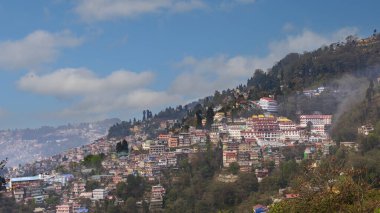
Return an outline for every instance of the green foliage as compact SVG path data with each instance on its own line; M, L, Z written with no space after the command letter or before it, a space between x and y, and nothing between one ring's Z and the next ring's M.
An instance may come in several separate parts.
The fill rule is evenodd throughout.
M334 188L319 188L319 191L305 190L300 193L300 198L289 199L275 204L270 208L270 212L278 213L283 212L353 212L373 212L379 205L380 191L366 188L361 185L348 176L342 176L337 178L334 184Z
M360 146L360 150L363 152L367 152L375 148L380 146L380 138L378 134L374 133L370 133L368 136L364 137L360 137L359 142Z
M215 178L215 174L220 174L222 162L221 155L221 150L217 149L202 153L200 153L192 158L190 163L184 158L180 163L180 170L175 173L176 181L164 186L168 189L165 202L165 212L177 212L181 211L186 212L233 212L235 207L254 193L258 191L259 185L255 174L250 172L244 173L238 173L238 180L234 183L226 183L220 182Z
M131 197L127 199L126 204L126 209L128 209L128 212L133 213L137 213L138 211L138 209L136 205L136 199L132 197Z
M280 87L280 83L279 79L269 73L266 73L262 70L256 70L252 78L248 80L247 85L247 87L251 89L256 95L257 93L257 98L265 96L267 96L270 94L275 94L279 93Z
M45 198L45 203L49 206L50 206L54 207L60 203L60 198L57 194L53 193L52 192L46 200Z
M127 193L126 196L129 197L137 198L141 198L144 192L145 187L145 183L143 178L141 176L129 175L127 177L127 184L126 189Z
M230 172L235 175L239 172L240 167L238 163L236 162L234 162L230 164L229 167L229 172Z
M376 148L364 153L350 152L346 153L346 168L352 168L356 170L361 171L362 172L354 176L355 180L358 179L364 180L366 183L376 188L380 188L380 149Z
M108 132L108 138L123 138L131 134L130 128L132 127L132 123L130 122L123 121L120 123L118 123L110 127L110 128Z
M242 195L243 193L243 197L247 197L253 192L257 192L259 188L259 184L257 179L254 173L250 172L245 172L247 173L240 173L238 179L237 184L239 189L240 188L241 190Z
M88 168L94 168L99 170L103 167L102 166L101 164L105 157L105 155L104 154L101 154L97 155L89 155L85 157L82 163L84 163L82 164Z
M116 151L117 153L124 152L129 153L129 147L128 143L125 139L121 142L118 142L116 145Z
M340 117L336 124L332 129L332 135L335 140L340 141L355 141L358 139L357 128L362 125L369 124L376 124L380 118L380 94L376 93L372 98L371 102L363 101L357 104L346 110L344 114Z
M17 206L13 198L6 197L2 195L4 194L0 193L0 212L7 212L11 213L16 212L28 212L26 211L22 211L20 208L20 211L17 211Z
M127 191L127 184L124 182L119 182L116 186L116 195L120 198L124 200L127 200L128 196Z
M0 192L5 190L6 189L5 187L6 181L4 177L0 176ZM0 162L0 175L5 166L7 162L7 159L3 160Z
M196 128L199 129L203 129L202 121L203 117L202 110L200 109L196 111Z
M85 187L86 191L91 191L100 187L100 183L98 181L92 180L88 180L86 183Z
M206 114L206 124L205 128L209 130L211 129L211 125L213 124L214 120L214 116L215 114L212 106L211 106L209 107L208 108Z
M298 144L297 146L286 147L282 147L280 151L281 151L282 155L284 156L286 161L293 160L296 158L302 158L304 153L304 151L306 146L302 144Z

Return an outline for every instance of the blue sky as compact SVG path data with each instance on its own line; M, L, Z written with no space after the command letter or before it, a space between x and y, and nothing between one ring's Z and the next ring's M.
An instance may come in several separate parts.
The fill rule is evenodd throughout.
M301 52L313 50L323 45L342 40L348 35L353 34L363 38L369 35L379 26L380 15L377 10L380 5L378 1L329 0L309 1L293 0L285 1L263 0L114 0L27 0L0 1L0 122L0 129L33 127L63 124L71 122L90 121L113 117L124 119L141 116L142 109L150 109L156 112L163 107L181 104L211 94L215 91L235 86L246 81L257 68L267 69L289 52Z

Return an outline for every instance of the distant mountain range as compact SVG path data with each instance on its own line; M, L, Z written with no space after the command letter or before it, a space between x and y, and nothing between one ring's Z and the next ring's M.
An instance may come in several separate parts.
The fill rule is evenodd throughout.
M14 166L57 154L69 149L87 144L97 139L106 135L110 127L121 120L118 119L114 118L90 123L70 124L57 127L44 126L37 129L26 129L4 130L0 130L0 143L1 147L0 152L0 159L8 158L7 166Z

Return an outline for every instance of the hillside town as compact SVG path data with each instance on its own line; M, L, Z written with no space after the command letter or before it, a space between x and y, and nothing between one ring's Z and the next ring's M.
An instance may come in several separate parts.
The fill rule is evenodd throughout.
M150 212L160 211L163 205L166 190L161 183L164 179L163 172L169 170L177 170L182 160L191 161L192 157L198 153L206 152L211 148L220 148L222 155L222 166L224 170L237 165L240 172L254 172L259 182L269 174L270 167L278 167L284 158L281 151L283 147L291 147L304 146L304 159L318 160L323 156L328 155L331 147L335 145L330 138L329 132L332 122L332 115L315 114L307 115L299 115L299 122L293 121L288 118L277 115L277 103L272 97L264 97L259 100L251 103L256 107L261 109L264 113L246 117L232 118L231 113L217 112L213 115L213 120L210 130L200 129L190 125L188 131L177 132L169 131L169 127L179 122L175 120L161 120L159 127L163 132L153 139L142 129L144 123L136 124L131 128L132 134L121 139L102 137L90 144L68 150L60 154L31 163L9 169L6 177L8 178L5 195L20 203L35 203L36 207L33 212L81 213L88 212L93 207L105 202L112 202L117 205L124 202L115 192L119 183L128 182L128 178L135 177L142 177L150 184L151 190L144 193L143 200L136 201L136 207L141 208L146 205ZM84 164L88 156L102 156L100 169L93 165L88 166ZM222 182L233 182L237 179L233 174L227 175L219 174L218 180ZM89 187L89 183L97 183L95 187ZM121 144L128 144L120 151ZM284 200L291 195L282 195ZM202 119L202 125L206 125L206 120ZM56 200L51 202L53 196Z

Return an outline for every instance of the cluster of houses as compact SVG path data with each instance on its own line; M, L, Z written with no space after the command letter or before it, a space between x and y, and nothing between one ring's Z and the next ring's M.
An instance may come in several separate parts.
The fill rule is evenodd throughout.
M287 146L292 146L298 143L305 143L314 151L316 144L326 144L330 141L327 133L328 127L331 123L332 115L300 115L300 124L297 124L287 118L270 115L257 115L249 118L239 119L238 121L223 123L213 123L210 134L210 139L213 144L221 143L223 148L223 167L229 167L232 162L238 163L242 171L247 171L253 168L259 168L264 161L274 161L278 166L283 156L278 152L272 152L272 148ZM311 122L310 134L306 133L306 128Z
M240 118L232 119L223 113L216 113L210 130L196 129L192 126L185 132L167 132L159 135L155 138L150 138L142 131L141 127L135 126L131 130L134 134L124 138L129 144L130 153L116 153L116 144L121 140L101 138L90 144L69 150L65 152L10 171L9 174L14 177L32 168L34 173L45 173L52 170L58 166L69 168L76 162L78 166L88 155L105 154L106 158L101 163L103 170L102 175L92 175L93 170L82 166L81 171L87 178L79 177L75 178L71 175L62 175L53 172L49 175L42 175L31 177L10 178L8 189L17 202L26 202L31 199L42 203L48 196L49 189L61 196L60 205L56 206L56 212L88 212L87 206L79 204L78 199L88 199L94 202L109 199L121 202L117 197L109 195L111 191L116 189L116 185L121 182L125 182L128 175L138 175L153 183L157 183L160 178L163 169L172 168L177 168L180 159L191 159L191 155L204 151L210 147L219 147L223 153L223 167L228 167L233 163L237 163L241 171L254 171L259 180L268 175L268 169L264 166L266 162L273 162L277 167L284 158L280 151L279 147L292 146L302 143L306 145L304 158L313 159L320 153L327 154L331 143L328 136L328 131L332 119L332 115L301 115L298 123L284 117L278 117L274 115L277 111L277 104L272 98L262 98L256 104L269 114L263 115L256 115L246 118ZM148 202L151 209L158 209L162 207L165 193L165 189L160 185L153 185ZM99 188L92 190L86 190L86 181L92 181L100 182ZM162 122L160 128L176 125L176 120Z

